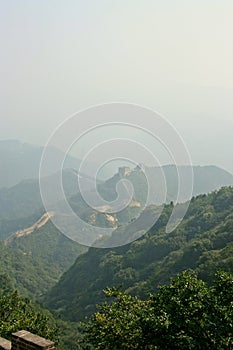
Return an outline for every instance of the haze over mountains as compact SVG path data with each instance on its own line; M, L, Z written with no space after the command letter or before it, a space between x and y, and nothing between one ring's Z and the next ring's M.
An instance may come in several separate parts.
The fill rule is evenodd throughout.
M179 166L169 165L158 168L139 166L132 168L123 166L106 181L97 181L98 194L109 203L115 200L119 194L117 186L123 179L129 181L134 189L131 201L125 209L115 213L108 212L111 206L104 208L93 208L88 205L78 187L78 176L87 178L86 190L90 199L96 200L92 177L85 174L79 174L76 167L81 162L71 157L69 166L63 170L63 182L65 195L73 211L85 222L94 227L113 229L112 236L99 238L96 245L100 247L107 242L111 246L121 238L125 244L121 247L102 249L84 246L62 234L54 225L51 220L57 211L46 212L41 198L38 174L39 164L42 148L7 141L1 144L1 164L5 166L0 185L0 278L4 280L6 275L12 288L17 288L20 293L40 302L68 322L79 321L96 310L95 304L105 301L102 290L108 286L122 286L130 293L143 297L149 292L155 292L159 284L167 283L169 278L186 269L191 268L207 281L211 281L217 268L222 268L227 271L233 271L232 250L233 232L232 210L233 204L233 176L217 166L193 166L194 183L192 197L188 198L185 190L181 189L181 202L191 199L190 207L182 223L172 233L167 233L165 229L169 217L176 203L178 188L178 173L182 173L184 180L191 170L185 166ZM62 207L65 198L52 196L56 188L57 174L52 172L52 165L49 173L42 180L51 196L51 208ZM160 206L166 204L158 220L148 232L141 237L141 227L136 224L135 218L139 218L142 225L150 219L157 217ZM153 178L152 191L155 195L147 204L147 181L145 174ZM164 194L161 181L161 171L163 172L167 190ZM77 235L84 235L88 233L77 227ZM127 189L123 194L122 201L127 200ZM55 157L58 152L54 149ZM176 205L182 207L183 203Z
M4 239L15 231L22 230L34 224L45 212L40 194L39 179L38 181L40 158L44 148L21 143L20 141L0 141L0 159L1 163L0 186L0 237ZM79 192L78 183L77 168L81 161L69 156L66 165L63 171L63 185L66 196L73 210L85 221L94 223L104 227L111 227L116 228L120 225L129 223L132 219L138 216L145 206L147 197L147 182L144 172L138 167L132 169L123 167L114 175L105 182L97 182L98 190L101 196L108 202L116 199L118 195L116 191L117 185L123 178L127 180L133 185L134 189L132 201L129 207L115 215L108 215L97 211L89 207ZM168 165L161 168L146 168L147 173L151 176L153 180L152 184L153 190L156 194L148 204L153 204L160 205L164 202L169 203L176 200L178 189L178 174L175 165ZM193 196L203 193L207 193L225 186L233 185L233 176L229 173L220 168L213 166L193 166L194 179ZM55 194L55 199L61 201L65 198L56 198L56 183L57 179L56 174L52 174L53 168L51 163L51 167L48 171L48 176L42 180L46 185L47 192L51 194L51 210L52 212L57 203L53 203L53 194ZM94 187L94 180L87 177L89 182L87 182L90 198L95 198ZM167 193L163 192L161 184L161 169L164 173L166 182ZM183 166L177 170L183 174L184 179L189 168ZM192 198L187 198L185 190L183 191L180 198L184 201ZM54 148L52 151L55 158L59 153L59 151ZM78 176L86 176L84 173ZM128 194L126 191L126 198Z
M26 144L24 144L19 141L0 141L0 159L1 163L0 186L0 238L5 239L19 230L23 230L35 226L37 221L41 219L45 212L41 198L38 177L40 158L44 148ZM72 157L68 157L67 165L63 171L63 184L66 196L73 210L85 221L95 226L116 228L127 225L129 222L140 214L146 203L147 191L147 184L145 175L141 168L137 167L133 169L123 167L115 174L105 182L97 182L98 190L101 196L108 202L114 200L117 196L116 188L120 180L126 179L133 185L134 189L132 201L129 207L116 214L100 213L96 210L89 207L79 192L77 180L77 168L80 163L80 161ZM224 170L215 166L193 166L194 180L193 195L211 192L225 186L233 185L233 176ZM165 176L167 191L165 199L166 203L176 200L178 188L178 176L176 167L173 164L162 167ZM159 205L163 204L163 198L164 194L161 189L160 178L161 168L150 168L146 168L147 172L153 176L153 184L156 195L149 204L154 204ZM52 194L55 190L56 174L52 173L53 169L52 164L47 177L42 180L46 183L47 188ZM178 170L185 176L188 171L187 167L182 166ZM50 232L52 224L46 223L43 229L47 232ZM90 197L92 197L94 180L90 179ZM52 151L55 157L61 152L54 148ZM190 199L185 197L185 191L181 196L183 201ZM25 240L30 239L28 235Z
M25 180L33 180L38 179L40 162L44 148L19 141L20 140L0 140L0 162L1 167L0 180L0 189L6 187L11 187ZM206 190L208 175L209 177L210 184L206 191L211 191L214 186L218 186L231 184L233 175L218 167L205 166L199 167L194 166L194 170L196 167L196 180L194 184L195 188L194 189L194 194L203 190ZM80 165L81 160L69 155L65 159L63 170L72 169L78 170ZM174 167L167 166L162 167L166 174L166 178L169 182L175 177L177 182L177 176ZM61 156L62 152L55 147L50 150L55 163L57 157ZM53 164L50 164L50 168L48 168L46 176L51 176L55 172ZM205 183L202 178L206 176ZM210 175L213 175L214 179L212 180ZM111 173L109 178L115 174ZM211 180L214 183L211 185Z
M44 211L40 193L39 180L38 181L40 158L43 152L43 148L15 141L0 141L0 159L1 163L0 186L0 226L1 228L0 237L4 238L13 232L31 226L43 215ZM108 202L116 199L118 195L116 191L119 181L123 179L127 180L133 185L134 189L132 201L131 205L117 215L105 216L88 206L78 188L78 175L77 170L81 161L69 156L63 171L63 185L66 197L75 212L86 221L90 220L91 215L95 215L95 221L104 226L110 224L109 218L112 218L112 225L126 224L136 215L138 215L146 203L147 197L147 180L144 173L140 167L132 169L123 167L115 174L105 182L98 181L97 186L100 195ZM168 165L161 168L152 168L146 167L146 171L153 180L152 185L152 190L156 194L148 204L153 204L160 205L164 202L176 201L178 189L178 174L175 165ZM193 166L194 180L193 195L211 192L225 186L233 185L233 175L220 168L213 166ZM51 193L51 208L58 203L53 203L53 194L56 194L56 184L57 178L53 171L53 164L48 171L48 176L42 180L46 187L48 193ZM82 174L80 176L87 176L87 188L90 198L95 198L94 187L94 179L88 178L88 175ZM188 176L188 167L182 166L177 168L183 177ZM166 183L167 193L163 192L161 180L161 170L164 174ZM187 198L186 192L181 190L181 194L180 198L184 201L192 198ZM60 155L60 151L54 148L52 151L55 157ZM56 200L64 200L55 196ZM126 198L129 193L125 192Z
M42 155L43 151L43 147L41 147L25 143L18 140L2 140L0 143L0 158L1 164L0 183L0 187L10 187L15 185L24 180L29 179L38 179L40 162ZM65 168L78 168L80 161L70 156L68 156L65 163ZM56 148L54 148L50 150L55 162L57 158L61 155L61 151ZM55 172L53 163L51 163L49 169L48 167L46 177L52 174Z
M38 183L40 161L42 156L43 148L27 144L14 140L9 140L5 141L0 141L0 160L1 164L0 183L0 217L4 218L13 217L22 217L29 216L39 210L43 207L40 197L39 182ZM114 174L106 181L102 184L98 181L98 189L101 195L107 200L112 200L117 196L116 189L117 183L124 177L134 185L134 201L145 203L147 192L147 185L145 176L138 166L134 169L122 168L123 172ZM208 193L221 187L233 185L233 175L218 167L214 166L193 166L194 180L193 195L204 193ZM178 174L175 165L168 165L161 168L146 168L147 172L153 177L153 184L156 194L156 198L153 198L153 203L160 204L164 201L161 180L161 171L164 173L167 190L165 201L168 202L176 199L178 188ZM68 156L64 165L63 176L63 185L66 196L69 197L76 196L76 201L81 201L81 196L79 193L77 176L86 176L88 179L88 175L77 173L81 161L73 157ZM46 176L43 180L49 192L53 193L55 189L56 175L53 171L53 163ZM183 166L179 166L177 170L182 173L183 177L188 176L188 167ZM89 179L86 190L93 191L95 179ZM60 151L55 148L52 151L54 158L60 156ZM182 201L188 200L183 192L181 195Z
M1 69L0 138L0 344L10 341L11 334L23 329L56 342L55 350L233 350L233 102L233 0L212 1L131 1L57 1L1 0L0 5Z

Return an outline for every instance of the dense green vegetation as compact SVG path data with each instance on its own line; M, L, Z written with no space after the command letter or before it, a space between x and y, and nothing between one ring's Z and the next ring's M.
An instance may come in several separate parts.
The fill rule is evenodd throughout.
M181 224L170 234L166 233L165 228L170 214L173 208L172 204L166 206L160 218L151 230L140 239L128 245L113 249L101 249L91 248L87 253L80 256L72 267L63 275L58 284L54 286L45 299L46 305L60 314L67 319L74 321L79 320L95 311L95 305L105 300L101 291L107 287L120 285L133 295L146 296L148 292L155 292L159 284L168 284L169 278L186 269L192 268L206 281L211 282L216 270L221 269L229 272L233 271L233 188L223 188L219 191L206 195L201 195L192 199L187 215ZM149 211L153 212L156 208L150 207Z
M92 344L95 350L146 350L152 349L162 350L166 349L183 350L191 349L200 350L213 350L232 349L233 345L233 274L220 273L216 276L213 285L209 287L192 272L186 271L179 275L167 286L161 287L157 293L149 296L145 301L114 288L104 291L107 296L116 299L111 303L106 303L99 307L99 311L92 315L89 321L84 324L85 336L81 346L82 349L91 349L87 344Z
M33 214L26 217L22 217L18 218L17 216L14 218L8 218L4 217L0 219L0 239L3 240L10 236L10 234L16 231L24 229L32 225L44 214L44 210L40 209L42 210L39 210Z
M56 342L56 349L61 350L77 350L77 344L79 339L82 339L83 336L80 334L78 324L74 324L66 322L58 318L56 318L47 310L41 307L41 305L34 301L32 301L27 298L20 296L18 292L14 288L11 277L5 273L6 274L0 274L0 336L10 340L11 336L11 333L24 329Z
M83 253L86 249L77 243L70 240L58 231L50 221L47 224L29 235L18 238L14 238L6 247L5 243L0 241L0 269L1 273L7 273L11 278L13 286L18 289L21 294L28 295L33 298L37 298L44 293L56 283L61 275L71 266L79 254Z
M0 298L0 336L5 338L10 339L12 333L18 331L22 329L26 330L57 342L58 340L58 329L54 319L52 315L47 312L43 312L39 305L34 304L27 299L20 297L16 291L11 292L1 289ZM1 281L4 276L0 276Z

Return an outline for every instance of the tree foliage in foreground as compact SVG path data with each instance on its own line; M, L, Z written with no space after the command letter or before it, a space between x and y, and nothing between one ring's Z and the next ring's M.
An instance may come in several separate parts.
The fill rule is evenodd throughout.
M105 290L107 296L115 299L110 304L106 303L98 307L99 309L84 326L86 332L85 341L92 344L96 350L122 350L177 349L209 349L214 350L233 349L233 275L222 272L218 273L212 286L208 285L197 277L193 271L185 271L176 278L171 280L169 285L161 287L158 293L150 296L147 300L142 300L135 296L131 296L115 288ZM85 349L90 348L86 345Z
M5 293L0 295L0 336L5 338L10 339L12 333L24 329L41 336L52 340L57 341L57 329L53 321L46 315L41 312L38 306L38 310L36 310L36 306L32 305L28 299L24 299L20 298L17 292L7 294Z

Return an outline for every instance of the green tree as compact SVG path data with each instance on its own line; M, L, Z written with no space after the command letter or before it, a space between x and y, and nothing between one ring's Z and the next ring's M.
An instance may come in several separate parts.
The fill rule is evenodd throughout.
M1 273L3 274L0 274L0 295L6 294L10 293L14 291L14 285L12 280L9 276L9 275L5 273Z
M6 338L10 338L11 333L18 331L22 329L26 330L52 340L57 341L57 328L53 321L46 315L45 315L39 310L35 310L35 308L28 299L24 299L20 298L17 292L14 292L10 294L2 294L0 297L0 336Z
M84 338L87 343L91 343L96 350L121 350L178 349L209 349L213 350L233 349L233 276L226 273L218 273L213 285L209 287L206 283L199 279L193 271L186 271L171 280L169 285L161 287L158 293L150 296L147 300L142 300L137 297L129 295L115 288L105 290L107 297L116 298L110 304L106 303L98 307L100 309L85 324L86 334Z

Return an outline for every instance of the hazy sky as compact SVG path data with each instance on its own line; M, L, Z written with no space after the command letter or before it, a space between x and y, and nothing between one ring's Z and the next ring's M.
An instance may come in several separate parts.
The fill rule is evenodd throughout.
M119 101L130 102L147 106L158 111L168 118L178 130L187 144L195 164L216 164L233 172L233 0L114 0L0 0L0 83L1 95L0 116L1 120L0 139L16 138L30 143L43 144L57 125L79 109L104 102Z

